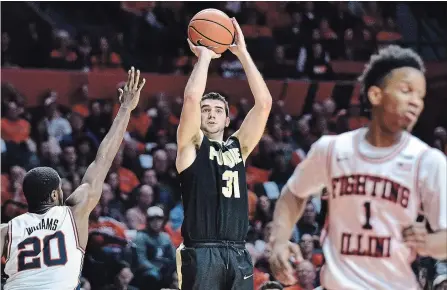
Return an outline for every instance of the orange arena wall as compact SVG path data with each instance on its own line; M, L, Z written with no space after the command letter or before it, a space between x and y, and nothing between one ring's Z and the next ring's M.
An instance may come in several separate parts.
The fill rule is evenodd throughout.
M120 70L93 72L84 72L45 70L17 69L2 69L2 83L10 82L26 98L28 106L36 106L41 104L40 96L51 89L56 91L59 95L58 103L69 106L76 101L71 97L81 85L87 84L89 88L89 94L92 99L114 98L117 94L117 84L127 79L125 70ZM332 95L346 105L358 103L359 91L358 83L351 81L325 81L313 82L297 80L268 80L267 83L274 100L284 100L286 112L292 115L300 115L308 98L312 98L311 101L320 101ZM429 80L429 86L427 96L427 111L431 111L430 119L436 118L440 114L439 109L447 108L447 62L442 63L428 63L427 75ZM169 97L181 96L189 76L177 75L143 74L147 81L141 99L144 107L150 98L158 93L163 92ZM249 86L247 80L229 79L209 76L206 91L217 91L228 97L230 101L245 97L249 100L252 100ZM335 72L340 75L349 76L353 79L360 74L364 66L363 62L335 61L332 64Z

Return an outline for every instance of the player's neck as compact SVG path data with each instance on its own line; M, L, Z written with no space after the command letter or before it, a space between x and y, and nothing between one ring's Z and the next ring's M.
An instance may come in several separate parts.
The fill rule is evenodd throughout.
M214 133L210 133L206 132L207 133L204 133L206 137L210 140L219 142L220 143L224 142L223 141L223 132Z
M402 136L402 131L397 133L393 133L387 132L381 128L377 121L373 119L368 128L368 130L366 134L366 139L368 143L375 147L390 147L394 145L400 141Z
M43 214L52 208L55 205L43 205L37 208L31 208L27 211L30 213L39 214Z

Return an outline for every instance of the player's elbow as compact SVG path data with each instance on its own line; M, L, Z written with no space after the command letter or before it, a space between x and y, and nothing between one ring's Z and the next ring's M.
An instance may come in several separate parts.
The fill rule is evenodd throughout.
M270 94L267 94L267 95L258 101L256 102L255 106L256 106L261 110L266 112L270 112L272 105L272 98Z
M307 202L307 198L302 198L297 196L292 192L290 190L287 185L284 186L280 197L277 203L275 210L278 214L282 213L290 216L294 220L300 216L303 209Z
M191 103L196 104L200 103L202 96L203 95L199 92L191 91L185 91L184 96L184 105L188 103Z

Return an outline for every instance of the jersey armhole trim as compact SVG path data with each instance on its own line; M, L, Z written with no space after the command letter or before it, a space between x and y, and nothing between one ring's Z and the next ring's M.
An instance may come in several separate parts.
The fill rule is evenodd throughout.
M246 165L246 160L244 160L242 152L243 152L242 147L242 146L238 137L236 136L238 135L233 134L232 135L228 137L227 141L231 139L233 139L236 143L237 141L237 146L241 155L241 157L243 162L244 168ZM247 160L248 158L250 156L247 156ZM251 155L251 152L250 153Z
M71 208L67 206L67 209L71 219L76 242L76 248L80 250L82 254L85 254L85 250L81 247L79 240L78 232L76 223L72 212Z
M331 183L332 165L332 157L335 144L336 139L332 140L331 140L328 147L328 151L326 157L327 174L328 182L329 186Z
M7 263L10 257L12 241L12 221L8 222L8 239L7 254L6 261L5 259L5 264Z
M424 217L425 220L426 216L425 218L425 212L423 204L423 198L422 193L420 189L420 185L419 181L421 165L423 159L427 152L431 149L427 148L419 155L419 156L416 162L415 170L416 170L415 174L413 175L415 176L414 185L415 191L417 192L419 199L420 205L419 209Z

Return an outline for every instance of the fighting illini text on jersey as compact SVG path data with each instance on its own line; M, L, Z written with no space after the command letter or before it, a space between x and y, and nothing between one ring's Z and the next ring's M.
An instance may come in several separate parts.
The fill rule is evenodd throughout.
M4 290L24 289L43 290L57 290L74 289L78 286L83 259L84 251L79 245L75 222L70 208L66 206L56 206L49 209L45 214L25 213L15 218L8 223L8 235L9 239L7 260L5 267L5 272L9 277L5 285Z
M231 137L225 142L213 141L204 136L195 160L191 166L180 173L180 179L185 216L182 228L182 234L186 245L189 241L196 242L227 240L225 241L244 241L248 230L248 203L246 177L244 162L242 156L239 141L236 137Z

